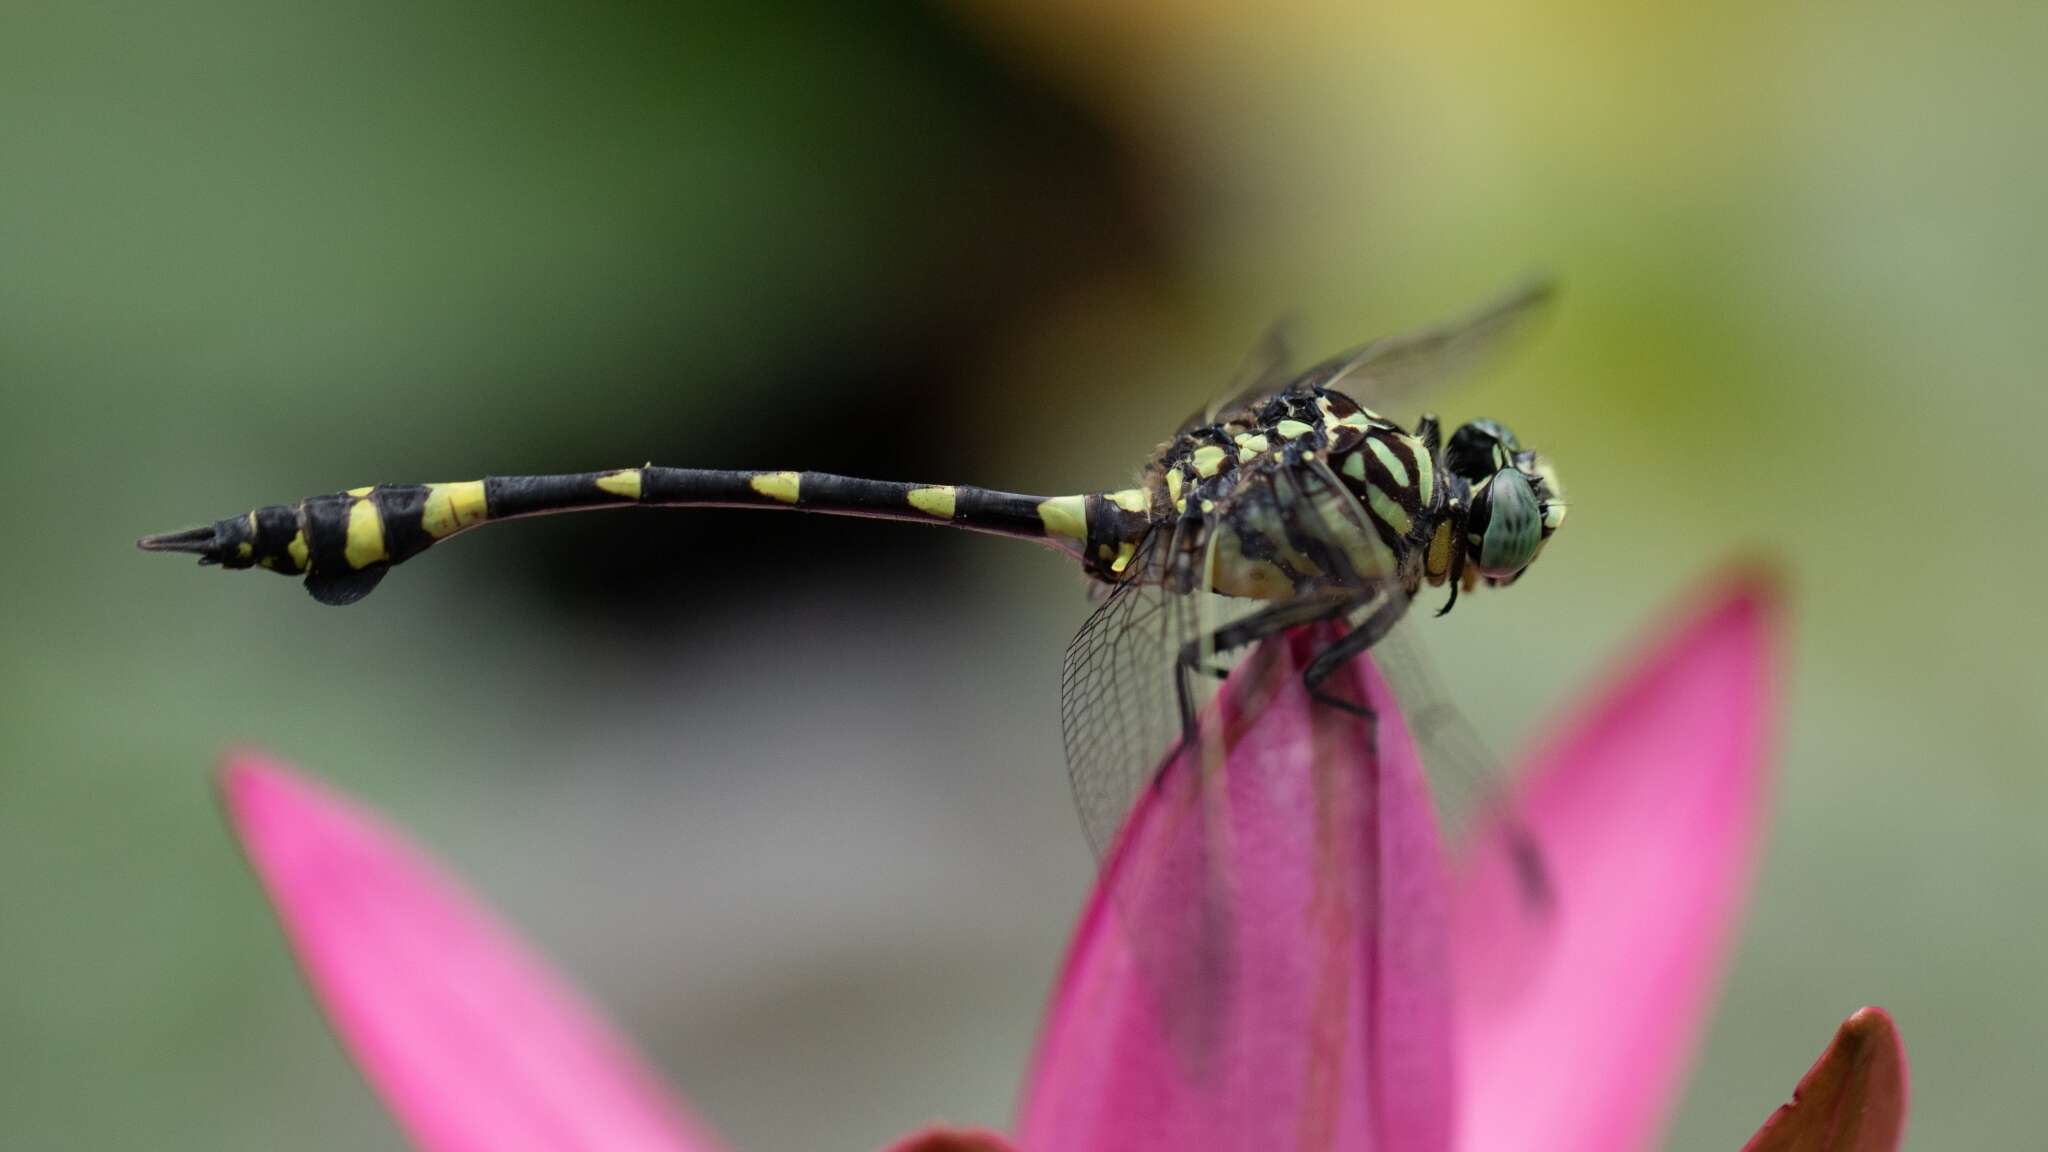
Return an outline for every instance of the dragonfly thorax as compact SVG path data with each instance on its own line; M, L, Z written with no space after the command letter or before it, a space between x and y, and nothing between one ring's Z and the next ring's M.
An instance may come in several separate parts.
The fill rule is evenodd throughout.
M1330 388L1277 393L1212 423L1185 429L1156 453L1141 487L1090 496L1083 559L1092 576L1112 584L1138 579L1184 593L1198 589L1265 602L1321 595L1361 595L1386 587L1411 598L1422 584L1506 582L1518 575L1562 519L1563 507L1554 472L1536 454L1522 451L1504 426L1478 420L1459 429L1446 453L1433 417L1425 417L1414 432Z

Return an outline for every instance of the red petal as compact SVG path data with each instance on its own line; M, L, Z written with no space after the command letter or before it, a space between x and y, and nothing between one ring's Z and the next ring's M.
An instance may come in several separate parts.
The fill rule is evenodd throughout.
M240 756L222 774L229 816L317 995L345 1046L415 1144L427 1152L708 1152L717 1147L667 1096L626 1045L536 958L428 859L368 813L303 778L252 756Z
M1531 759L1516 807L1541 850L1551 891L1548 910L1533 914L1515 878L1505 837L1487 843L1455 885L1454 953L1459 966L1461 1147L1488 1152L1566 1148L1579 1152L1628 1152L1652 1146L1692 1054L1748 891L1764 820L1774 701L1775 588L1764 578L1732 579L1627 670Z
M1890 1152L1900 1146L1904 1132L1908 1096L1906 1059L1903 1044L1889 1016L1881 1009L1869 1007L1860 1010L1841 1025L1831 1045L1801 1080L1790 1102L1778 1109L1751 1140L1744 1152Z
M1265 642L1227 682L1214 713L1227 721L1222 780L1194 754L1169 763L1133 811L1081 922L1046 1027L1019 1129L1024 1147L1049 1152L1184 1152L1188 1149L1439 1152L1449 1147L1452 1104L1445 881L1433 814L1415 752L1391 694L1363 658L1329 682L1334 691L1370 700L1378 711L1381 758L1374 758L1366 722L1307 698L1300 672L1327 631ZM1272 685L1270 699L1252 701L1255 683Z
M891 1146L886 1152L1016 1152L1013 1146L1000 1134L986 1130L933 1128L912 1135Z

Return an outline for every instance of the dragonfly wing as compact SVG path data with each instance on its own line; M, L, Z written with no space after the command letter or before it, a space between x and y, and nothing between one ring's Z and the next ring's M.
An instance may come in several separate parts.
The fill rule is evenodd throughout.
M1212 701L1221 676L1244 650L1218 651L1202 640L1261 605L1208 594L1211 537L1199 519L1155 530L1142 544L1132 571L1163 576L1165 582L1133 580L1113 587L1070 643L1063 668L1062 713L1070 779L1084 828L1103 863L1109 910L1151 999L1151 1016L1189 1075L1208 1075L1219 1066L1239 988L1236 955L1238 935L1230 868L1230 834L1234 791L1225 774L1225 734ZM1247 667L1233 690L1240 701L1260 696ZM1141 817L1130 816L1139 794L1149 795ZM1183 652L1197 654L1194 666L1182 660Z
M1446 688L1410 624L1397 627L1374 648L1374 660L1398 699L1431 780L1445 824L1455 833L1482 826L1501 828L1524 904L1533 912L1545 911L1552 902L1546 851L1527 824L1513 812L1507 798L1508 775Z
M1299 319L1290 313L1270 323L1258 342L1234 374L1230 385L1214 400L1190 415L1176 432L1183 433L1214 423L1219 417L1242 408L1263 397L1279 391L1296 373Z
M1170 688L1170 656L1178 630L1175 608L1164 588L1135 578L1112 587L1069 643L1062 664L1061 717L1070 783L1083 828L1098 858L1106 854L1137 792L1178 735ZM1133 560L1134 572L1150 572L1168 536L1157 528L1143 539Z
M1432 389L1472 373L1510 347L1536 324L1556 295L1556 282L1546 277L1530 277L1471 313L1443 324L1381 338L1331 358L1303 372L1289 387L1302 392L1321 387L1339 389L1371 408L1404 413Z

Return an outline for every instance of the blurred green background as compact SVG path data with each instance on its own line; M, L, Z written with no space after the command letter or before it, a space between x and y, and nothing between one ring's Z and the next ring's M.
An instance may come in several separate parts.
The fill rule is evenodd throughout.
M912 528L730 513L587 516L482 534L403 572L355 611L319 609L287 580L206 572L131 551L133 537L356 484L660 463L832 469L1052 492L1115 485L1234 365L1272 315L1298 309L1317 353L1451 313L1536 265L1560 272L1568 292L1540 342L1443 408L1500 417L1563 464L1572 526L1514 593L1475 598L1425 633L1482 729L1506 750L1731 555L1780 556L1796 590L1784 764L1761 888L1670 1147L1736 1148L1859 1003L1890 1006L1913 1052L1918 1147L2025 1147L2048 1023L2048 855L2041 500L2047 183L2039 128L2048 9L2025 4L1321 4L1284 17L1167 0L1121 6L976 0L950 7L431 4L281 5L207 1L0 6L0 465L12 558L0 607L0 1141L13 1148L401 1148L401 1141L326 1034L212 806L209 771L227 745L265 747L374 802L435 847L607 1006L716 1126L751 1152L872 1147L929 1118L1002 1123L1090 865L1064 790L1055 695L1060 650L1087 608L1079 576L1047 553Z

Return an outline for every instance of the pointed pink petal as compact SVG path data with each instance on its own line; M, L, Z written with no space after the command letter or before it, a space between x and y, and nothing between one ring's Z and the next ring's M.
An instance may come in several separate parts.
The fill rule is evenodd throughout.
M1752 876L1761 829L1771 732L1775 587L1764 577L1733 579L1534 756L1520 793L1520 810L1541 848L1552 890L1548 914L1533 917L1515 894L1502 838L1493 838L1455 885L1453 947L1459 968L1461 1147L1488 1152L1567 1148L1585 1152L1631 1152L1653 1146L1694 1046Z
M450 879L369 813L264 759L243 754L232 758L221 779L228 813L313 988L342 1040L414 1143L427 1152L707 1152L717 1146L666 1097L630 1051L562 984Z
M889 1147L888 1152L1017 1152L1001 1134L979 1129L955 1129L933 1128L914 1134Z
M1790 1102L1776 1110L1746 1147L1744 1152L1894 1152L1903 1139L1908 1093L1905 1051L1892 1020L1881 1008L1863 1008L1842 1024L1827 1050L1801 1080Z
M1221 782L1192 755L1169 764L1133 811L1079 925L1022 1105L1021 1143L1034 1152L1150 1152L1168 1149L1439 1152L1449 1148L1452 1104L1445 878L1432 814L1416 755L1394 700L1364 659L1330 686L1376 706L1384 765L1374 764L1365 722L1307 699L1300 670L1323 637L1300 634L1263 645L1225 686L1216 711L1228 733ZM1253 672L1263 661L1271 699L1252 701Z

